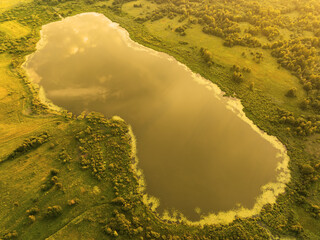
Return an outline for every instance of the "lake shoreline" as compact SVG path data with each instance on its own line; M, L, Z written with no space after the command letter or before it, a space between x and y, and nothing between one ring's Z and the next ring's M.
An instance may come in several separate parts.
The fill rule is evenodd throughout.
M268 184L262 186L263 192L259 197L253 209L240 208L232 211L224 212L220 212L220 213L202 217L202 220L196 222L192 222L185 219L183 220L191 224L225 223L231 223L236 217L248 217L253 216L259 213L263 205L275 202L278 195L284 192L286 184L290 181L290 173L288 169L289 158L285 146L281 144L277 138L269 135L258 128L246 115L243 111L244 108L239 99L232 98L228 97L228 103L229 109L234 112L237 116L250 125L252 129L269 142L276 148L281 151L283 161L278 164L278 170L279 172L277 177L278 183ZM156 50L148 48L131 39L128 31L124 28L120 27L120 25L111 21L107 16L97 13L80 13L83 14L89 14L102 15L107 18L114 27L118 29L129 44L131 40L133 44L138 44L140 48L153 54L158 54L165 55L171 61L176 61L197 78L201 84L203 84L208 87L219 97L225 97L225 93L216 85L210 81L193 72L184 64L178 61L172 56L162 52L157 52ZM60 107L57 108L52 106L44 97L40 96L41 101L52 109L54 110L61 111ZM43 47L43 42L39 46L38 50L38 43L36 52ZM28 60L30 55L26 59L26 63ZM41 40L43 36L41 32ZM269 197L269 201L265 199ZM137 168L135 172L139 171Z

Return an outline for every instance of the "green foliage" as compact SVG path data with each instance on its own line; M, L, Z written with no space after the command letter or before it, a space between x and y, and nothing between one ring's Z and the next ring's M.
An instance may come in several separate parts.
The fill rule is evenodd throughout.
M33 223L36 221L36 217L33 215L28 215L29 222L32 224Z
M279 122L284 123L290 126L295 133L301 136L307 136L315 133L319 131L320 123L320 117L307 117L303 116L297 117L294 116L293 113L285 111L279 111L281 118Z
M68 204L69 206L73 206L79 204L80 202L79 198L75 198L75 199L68 200Z
M17 231L13 230L15 231L10 232L6 234L1 238L4 240L8 240L17 239L18 238L18 234Z
M52 176L57 176L59 174L59 170L57 169L52 169L51 168L50 173Z
M202 26L202 31L207 34L216 36L223 39L224 46L231 47L238 45L253 48L257 48L270 49L273 57L277 58L279 65L291 71L294 75L298 77L304 88L309 93L309 103L307 108L305 104L300 108L304 110L313 109L319 113L320 109L319 88L320 90L320 77L318 69L318 64L320 61L318 51L320 47L320 42L319 38L320 34L319 25L320 19L319 4L315 1L298 2L294 0L290 0L285 5L278 0L273 4L263 4L254 0L246 1L226 1L220 0L208 3L188 0L182 1L176 1L162 0L156 2L161 5L150 14L144 17L144 21L151 19L155 21L166 16L171 19L179 15L182 20L186 16L190 19L197 20L193 22ZM256 54L252 57L256 63L260 63L263 59L262 55ZM304 36L302 31L311 31L313 36ZM291 32L290 38L283 34L284 30ZM179 26L176 31L184 33L184 29ZM242 30L240 26L245 22L247 27ZM263 38L267 38L267 43Z
M116 197L116 198L112 200L112 203L117 205L124 206L126 204L125 200L121 197Z
M61 206L57 205L49 207L48 207L46 211L45 216L47 218L55 218L61 215L62 214L62 210Z
M49 140L49 135L45 132L35 137L31 137L27 139L17 148L5 159L8 160L9 160L19 156L37 148Z
M234 71L232 76L232 80L238 83L240 83L244 81L244 79L242 73L237 71Z
M59 161L61 161L63 163L68 163L72 160L70 156L67 152L65 148L63 148L59 154Z
M32 207L32 208L26 211L26 212L29 216L32 215L37 215L40 211L41 210L37 207Z
M136 8L142 8L142 4L134 4L133 6Z
M309 105L319 112L319 106L318 101L319 96L318 91L313 90L320 90L320 73L316 70L320 60L317 49L319 49L320 45L319 39L315 38L298 38L293 40L279 41L276 42L271 45L272 55L278 59L278 63L283 67L293 72L300 80L303 85L304 89L308 92L310 96L308 100L312 103Z
M58 173L57 170L51 170L49 175L48 175L46 180L41 186L41 190L45 192L49 190L54 186L55 186L59 189L62 189L62 184L58 182L59 180L59 179L57 176Z
M302 174L307 175L313 174L314 172L314 168L308 164L304 164L301 166L301 170Z
M186 35L185 30L185 28L181 26L180 26L176 28L175 31L176 32L180 34L181 36L185 36Z
M298 96L296 94L297 90L296 88L291 88L286 94L287 97L290 97L293 98Z
M292 112L284 111L264 96L257 81L255 87L258 91L247 92L250 82L238 85L229 80L234 72L247 76L247 71L241 67L227 74L219 69L225 68L228 73L231 66L219 67L218 62L213 68L208 62L212 61L212 55L201 56L197 48L190 44L172 44L171 50L168 43L150 35L141 24L136 24L132 19L121 12L121 6L127 1L114 1L110 8L103 8L96 0L89 4L82 1L59 1L56 10L49 6L58 2L37 1L26 6L9 11L1 16L1 21L16 21L31 28L31 33L23 38L14 40L1 34L1 51L12 56L11 72L22 64L24 56L34 51L35 45L39 38L38 32L41 25L59 19L57 12L63 16L89 11L102 12L128 29L132 38L156 49L168 52L195 69L209 79L211 75L228 94L234 91L241 97L247 114L264 130L277 136L287 146L291 159L290 165L293 180L289 185L285 197L278 199L276 204L266 207L257 218L239 219L228 225L206 225L200 228L178 223L171 224L162 222L141 201L141 195L137 189L138 183L131 166L133 160L130 155L130 139L127 126L124 122L106 119L94 113L77 122L84 128L76 130L78 151L71 145L59 153L58 147L51 148L56 151L54 164L59 164L65 160L70 164L58 166L67 169L73 164L79 164L100 180L99 185L112 186L105 191L108 203L117 198L108 208L91 218L105 225L105 231L109 236L125 239L143 238L184 239L269 239L268 229L275 235L292 235L301 239L306 239L304 228L310 227L302 221L309 216L316 218L319 214L318 205L310 203L318 174L318 170L311 160L317 157L305 151L300 136L307 136L319 132L320 119L310 113L303 116L297 111ZM216 1L209 4L199 1L171 1L161 0L152 14L140 17L142 22L151 20L179 18L179 24L188 21L189 24L180 25L186 30L192 28L191 23L200 25L204 32L221 37L226 44L232 46L238 45L258 48L263 40L262 36L278 43L273 46L273 42L264 45L263 55L267 58L267 51L273 52L280 65L296 74L308 93L306 109L320 109L317 85L317 56L313 53L318 51L318 34L316 22L319 9L318 5L311 1L296 1L292 4L287 4L277 12L277 6L253 1ZM306 30L315 32L315 37L308 39L302 37L300 42L295 40L281 40L281 28L288 28L297 33ZM73 168L67 175L62 169L58 179L57 173L50 173L45 182L51 187L74 175L86 174ZM57 191L49 191L41 194L39 204L51 205L67 203L72 206L75 199L46 204L47 199L55 199ZM20 214L16 212L10 218L10 229L19 228L19 235L33 231L25 225L16 227L13 222L19 223L21 219L14 218ZM33 113L45 113L46 107L35 98L32 105ZM82 212L72 213L67 216L67 212L60 217L68 223ZM263 61L262 52L251 53L252 60L258 63ZM83 200L77 207L68 207L68 212L83 207L83 212L90 208ZM248 35L244 35L239 25L242 21L250 24L247 31ZM305 211L299 216L292 210L298 202ZM282 14L299 12L299 18L292 20ZM38 159L32 150L37 150L39 146L26 151L32 159ZM63 226L51 225L50 232L55 232ZM79 192L78 182L72 182L76 187L74 192ZM90 218L86 217L84 227L90 224ZM18 200L24 206L29 199ZM77 228L71 224L65 227L73 230ZM95 225L94 232L99 232L100 226ZM19 74L18 80L22 82L23 76ZM239 8L229 7L239 3ZM141 10L146 9L144 0ZM32 206L27 205L26 209L32 210ZM40 236L49 236L46 231ZM249 60L249 53L243 60ZM34 224L42 223L40 218ZM87 177L86 181L96 181ZM253 66L252 72L258 71ZM54 165L46 169L58 167ZM179 35L175 34L177 38L182 39Z
M116 232L121 234L122 235L129 235L133 234L131 231L131 222L127 219L125 215L115 210L113 214L114 216L110 219L109 223L105 226L105 230L106 229L108 233L108 228L112 229L112 232L116 231Z
M249 86L249 88L252 92L254 89L254 82L251 82Z
M200 53L205 62L209 65L209 66L213 64L213 59L212 54L209 50L202 48L200 48Z

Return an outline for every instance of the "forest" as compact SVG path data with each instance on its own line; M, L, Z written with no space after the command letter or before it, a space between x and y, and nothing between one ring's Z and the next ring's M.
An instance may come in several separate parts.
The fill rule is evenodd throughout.
M297 77L307 93L307 97L300 102L300 108L305 109L309 108L319 115L319 105L320 75L319 70L320 58L319 60L320 35L319 31L320 25L320 3L316 1L294 1L276 2L276 4L262 4L256 1L173 1L157 0L158 8L151 12L143 18L139 17L136 20L141 22L150 20L155 21L165 17L170 18L177 17L181 21L186 23L178 27L174 30L180 34L186 35L185 31L193 24L200 24L203 32L212 35L222 38L224 46L231 47L238 45L256 49L256 48L271 49L271 55L276 58L279 66L289 70ZM240 23L247 23L247 26L241 29ZM286 29L287 34L280 34Z

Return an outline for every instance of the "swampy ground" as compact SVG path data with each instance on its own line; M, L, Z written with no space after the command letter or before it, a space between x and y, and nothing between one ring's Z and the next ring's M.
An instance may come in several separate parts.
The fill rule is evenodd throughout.
M0 5L0 153L0 238L5 239L223 239L269 239L281 237L289 237L301 239L320 239L319 168L320 137L319 98L319 3L315 1L271 1L261 4L254 1L236 2L142 1L44 1L3 1ZM41 25L84 12L96 12L104 14L127 30L133 40L145 46L167 53L186 65L192 70L215 83L228 95L241 99L246 115L260 128L269 134L275 136L286 146L290 160L291 180L287 185L285 193L280 194L275 203L265 205L259 214L246 218L237 218L229 224L207 224L200 226L192 225L177 217L177 221L165 221L152 211L152 203L148 204L139 190L139 179L132 164L134 156L133 139L127 124L118 118L107 119L98 113L76 116L66 112L58 113L49 109L39 100L37 88L31 85L21 66L26 56L35 51L36 44L39 40Z

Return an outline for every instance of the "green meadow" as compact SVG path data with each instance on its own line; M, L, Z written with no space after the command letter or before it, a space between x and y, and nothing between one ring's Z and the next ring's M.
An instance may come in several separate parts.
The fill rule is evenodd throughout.
M237 45L230 47L225 46L223 38L203 33L202 25L189 22L178 14L172 17L164 16L155 20L145 19L162 7L160 2L141 0L128 2L83 0L43 1L2 0L0 6L0 239L164 239L278 239L282 237L301 239L320 239L320 114L309 105L306 109L300 107L301 102L313 95L315 90L306 91L297 74L280 65L270 49ZM35 46L40 37L39 32L42 25L58 20L62 17L72 16L83 12L99 12L118 23L128 31L132 39L146 46L169 54L209 80L217 84L227 95L240 98L246 114L258 127L279 139L287 148L290 159L291 180L284 193L279 195L276 203L265 205L259 214L245 219L237 218L229 224L211 223L200 226L191 224L178 217L170 222L165 220L152 210L152 203L146 201L139 187L140 178L132 162L135 157L132 151L134 140L126 123L118 119L107 119L96 112L75 116L65 111L57 112L50 109L40 101L37 88L31 84L22 67L25 57L36 50ZM281 38L289 39L293 31L283 28L277 38L270 41L259 32L257 39L262 43L273 43ZM250 72L242 72L243 78L241 83L233 80L234 67L249 68ZM300 17L299 12L283 13L293 19ZM253 24L240 23L241 34ZM186 24L185 35L180 34L175 29ZM311 31L300 31L302 37L315 36ZM199 53L201 48L208 50L209 60ZM294 97L288 97L288 91L294 88ZM257 54L264 57L257 61Z

